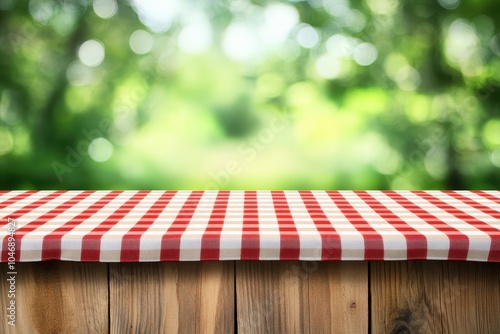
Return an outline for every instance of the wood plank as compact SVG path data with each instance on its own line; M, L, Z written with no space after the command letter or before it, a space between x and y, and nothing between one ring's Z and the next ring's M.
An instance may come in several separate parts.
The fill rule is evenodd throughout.
M457 333L461 332L472 333L500 333L500 263L481 263L448 262L443 265L443 273L444 279L441 286L441 305L443 326L447 329L445 333Z
M366 262L298 262L294 261L270 262L251 262L244 261L236 263L237 323L238 333L368 333L368 274Z
M403 261L401 262L371 262L371 291L372 301L371 305L372 333L499 333L500 321L500 263L461 262L455 261Z
M9 326L6 321L2 321L2 333L108 333L108 265L103 263L85 263L50 261L45 262L25 263L16 263L16 327ZM7 295L8 289L6 278L7 265L3 262L1 266L3 278L0 283L0 291L2 291L1 306L2 310L6 310L9 300ZM7 320L4 314L1 319Z
M111 333L234 333L234 262L164 262L162 263L122 263L110 264L110 321Z
M435 316L439 303L436 304L434 298L439 297L439 293L441 265L439 262L404 261L402 262L371 262L371 275L370 280L372 333L425 333L429 331L436 333L442 333L442 328L440 318Z

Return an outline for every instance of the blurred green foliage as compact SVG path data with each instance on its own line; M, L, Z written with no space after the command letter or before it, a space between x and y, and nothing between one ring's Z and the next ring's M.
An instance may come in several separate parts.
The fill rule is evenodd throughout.
M500 177L500 1L423 0L419 1L376 0L354 1L343 0L275 1L254 0L218 1L145 0L128 2L112 0L0 0L0 188L7 189L499 189Z

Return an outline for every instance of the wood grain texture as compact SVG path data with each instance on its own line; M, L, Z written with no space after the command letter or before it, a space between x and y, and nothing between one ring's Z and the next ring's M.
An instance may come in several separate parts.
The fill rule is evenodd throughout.
M108 333L108 265L103 263L85 263L48 261L36 263L16 263L16 327L8 326L5 315L2 318L2 328L0 332L7 333ZM2 277L0 284L0 291L2 291L1 308L5 310L9 301L7 296L8 288L6 278L7 264L1 263Z
M411 334L424 333L500 333L500 263L431 261L370 262L371 315L368 308L368 262L236 262L236 272L233 262L134 263L109 264L109 305L108 300L108 264L47 261L35 263L16 263L16 328L9 327L3 310L1 333L109 333L168 333L233 333L236 325L239 333L368 333L368 316L371 316L371 333ZM7 265L0 264L2 272L0 307L6 311L8 300ZM237 314L235 319L235 296L237 303Z
M239 333L368 333L368 274L366 262L298 262L294 261L272 262L236 262L237 326Z
M162 263L122 263L110 264L110 321L111 333L234 333L234 262L164 262Z
M371 305L372 333L389 333L393 334L408 333L414 334L419 333L500 333L500 263L487 263L444 261L405 261L403 262L371 262L371 291L372 301Z

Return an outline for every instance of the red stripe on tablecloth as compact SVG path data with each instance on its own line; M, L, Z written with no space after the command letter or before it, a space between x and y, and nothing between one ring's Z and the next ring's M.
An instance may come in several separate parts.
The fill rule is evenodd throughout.
M166 191L160 196L150 208L128 232L122 237L122 245L120 257L120 261L125 262L138 262L140 258L140 247L141 237L144 233L156 220L177 192L175 191Z
M122 192L112 191L107 194L88 207L88 208L63 225L59 227L43 238L42 255L42 260L57 260L61 259L61 251L62 253L61 244L64 235L88 219L119 195Z
M16 231L16 243L21 251L16 253L16 258L19 259L22 251L22 240L25 235L33 231L51 220L79 203L92 193L89 191L84 191L66 201L44 214L35 220L25 225L21 228Z
M387 207L366 191L360 191L356 194L361 198L381 217L389 223L394 226L395 229L402 233L406 240L407 244L407 260L427 259L427 238L419 231L411 226L394 213Z
M96 262L100 260L101 244L102 236L115 225L133 209L145 197L151 192L149 191L139 191L123 204L112 214L82 238L81 261Z
M484 222L483 222L459 209L452 206L446 203L440 199L430 194L423 191L414 191L414 193L423 198L437 207L445 211L459 219L467 223L484 232L490 236L491 240L490 253L489 251L488 261L500 261L500 230L495 228Z
M21 193L13 197L0 202L0 209L3 209L8 206L19 201L32 195L38 192L36 191L28 191ZM14 219L14 218L15 217L8 216ZM1 224L1 226L5 225L6 224ZM4 218L3 216L2 219Z
M483 197L487 199L496 203L496 204L500 204L500 198L497 197L489 193L487 193L484 191L476 191L478 192L474 192L474 193Z
M346 199L339 191L328 191L327 193L342 213L362 235L364 239L364 254L365 260L384 260L384 249L383 238L359 213Z
M487 214L496 219L500 219L500 211L497 211L472 199L454 191L446 191L444 193L459 200L464 203Z
M431 225L438 230L444 233L448 238L450 242L448 257L449 260L466 260L467 258L469 247L469 238L459 230L444 222L401 195L395 191L387 191L386 195L390 197L403 207Z
M342 253L340 236L330 221L327 217L311 191L302 191L304 192L299 192L306 208L317 229L320 233L322 241L322 254L321 256L322 260L341 260Z
M259 259L260 253L260 246L259 223L257 197L257 191L245 191L244 198L244 211L242 232L241 253L240 260L255 260Z
M7 225L8 222L3 220L8 217L14 219L18 219L23 215L32 211L63 194L67 191L60 190L51 193L29 204L28 204L23 207L12 213L2 217L2 223L0 226ZM28 195L32 195L37 192L28 192ZM29 196L25 196L19 199L20 200ZM12 202L8 204L13 204Z
M220 237L226 214L230 191L219 191L215 203L211 216L210 216L208 224L202 237L200 260L220 260Z
M294 220L289 208L286 198L283 191L271 191L272 196L280 233L280 260L298 260L300 257L300 237L296 228Z
M182 235L188 226L195 211L204 192L202 191L193 191L188 198L179 212L177 216L171 225L162 237L160 256L160 261L179 261L180 257L180 244Z
M39 199L32 203L28 204L20 209L4 217L9 217L13 219L19 219L24 215L34 210L65 193L67 191L56 191L49 194ZM7 246L9 235L6 235L2 241L3 246L2 247L1 262L7 262L8 255L8 251ZM15 237L16 241L16 249L19 251L16 251L16 261L19 257L20 244L17 241L18 237L17 236L17 230ZM2 225L5 225L9 222L7 222Z

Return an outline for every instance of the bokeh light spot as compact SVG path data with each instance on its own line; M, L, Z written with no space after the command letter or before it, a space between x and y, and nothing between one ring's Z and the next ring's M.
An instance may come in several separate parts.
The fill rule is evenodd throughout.
M408 66L408 62L406 58L402 54L395 52L393 52L387 56L384 62L384 69L386 73L391 79L396 80L399 71L403 68L407 66Z
M438 3L444 8L449 10L456 9L460 4L460 0L438 0Z
M326 43L326 48L329 54L335 57L350 57L352 54L357 44L356 40L354 38L340 34L335 34L328 39Z
M445 38L444 49L446 57L449 63L456 66L467 76L475 76L480 74L483 69L483 62L479 45L479 39L473 26L467 21L463 19L456 19L449 27Z
M99 41L95 40L88 40L81 45L78 51L78 56L81 62L86 65L90 67L95 67L100 65L103 61L105 56L105 52L104 47Z
M491 162L494 166L499 167L500 167L500 149L495 149L497 150L492 151L489 156Z
M373 44L366 42L358 45L355 49L353 55L353 57L356 62L357 63L362 66L368 66L372 64L377 59L378 53L376 48Z
M30 13L35 20L42 23L47 22L54 15L56 3L51 1L31 0L29 4L29 9Z
M117 13L118 7L117 2L114 0L94 0L93 7L94 11L96 15L104 19L108 19L112 17Z
M366 1L368 6L374 13L382 15L391 15L395 14L396 10L398 9L399 3L397 0L368 0Z
M323 8L324 8L326 12L335 17L344 17L348 12L350 10L349 5L347 0L324 0L323 3Z
M262 30L262 34L271 47L278 47L286 40L292 30L299 22L299 14L295 7L286 4L274 3L265 8L264 13L265 23Z
M94 161L99 162L104 162L110 159L113 154L113 145L105 138L100 137L92 140L88 148L89 155Z
M351 10L344 16L343 21L344 25L354 32L359 32L363 30L365 26L366 22L366 18L365 17L360 11L356 10Z
M129 39L129 44L132 51L137 54L141 55L146 54L152 50L154 43L154 39L152 35L148 32L143 30L135 30L131 35Z
M223 47L226 54L231 59L239 61L248 60L258 57L262 52L261 45L255 33L248 27L242 23L238 22L232 22L226 30L223 42Z
M142 23L155 32L162 32L168 30L181 9L181 4L179 0L133 0L133 5L137 12Z
M326 54L319 57L316 61L316 69L319 75L327 79L332 79L338 77L341 72L341 66L339 61L335 58L330 55Z
M483 140L489 147L497 149L500 147L500 119L490 119L485 125L483 129Z
M395 80L400 89L407 91L413 91L420 85L421 81L419 72L414 68L410 66L404 66L398 70L395 76Z
M299 45L305 48L312 48L318 44L319 40L319 35L316 29L309 25L305 24L303 24L297 34L297 41Z

